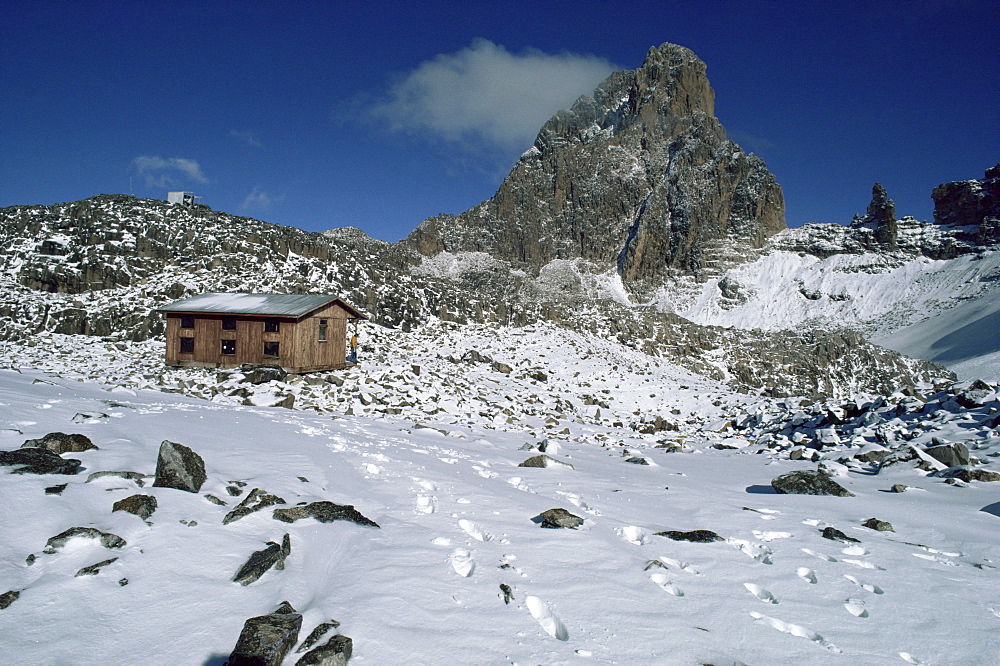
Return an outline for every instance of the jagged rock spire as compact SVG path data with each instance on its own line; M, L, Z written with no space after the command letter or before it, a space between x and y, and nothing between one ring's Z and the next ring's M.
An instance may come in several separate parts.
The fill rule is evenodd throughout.
M714 114L714 93L705 75L706 65L688 49L671 43L650 49L641 68L612 74L589 96L581 96L570 109L558 112L542 127L532 147L523 154L494 197L459 216L439 216L424 221L406 240L423 254L432 255L442 251L483 251L537 270L554 259L584 258L606 268L615 268L629 287L652 286L671 270L699 275L720 256L740 245L759 247L768 237L785 228L783 192L762 160L730 142Z

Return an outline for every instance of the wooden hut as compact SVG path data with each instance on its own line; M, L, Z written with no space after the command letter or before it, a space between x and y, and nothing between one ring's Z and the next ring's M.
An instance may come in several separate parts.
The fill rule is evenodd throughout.
M276 294L206 293L173 303L156 311L166 315L166 364L172 366L207 367L228 367L251 363L277 364L289 372L301 373L343 368L346 364L346 345L349 321L367 320L366 316L338 297L320 294Z

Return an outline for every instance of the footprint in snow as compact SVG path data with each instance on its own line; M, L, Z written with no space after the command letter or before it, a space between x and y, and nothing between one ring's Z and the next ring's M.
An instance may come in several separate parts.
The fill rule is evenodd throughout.
M634 545L642 545L649 542L649 538L646 532L637 526L627 526L623 528L616 528L616 532L626 541Z
M465 577L470 577L475 568L475 563L472 554L469 550L461 548L456 548L449 556L449 561L454 571L459 575Z
M846 555L857 556L870 554L868 550L858 545L853 545L845 548L840 551Z
M433 492L437 490L436 486L432 481L416 478L412 479L424 490Z
M488 541L493 537L488 533L484 532L477 523L466 519L462 519L458 521L459 527L467 534L471 537L479 541Z
M860 560L848 558L844 558L843 562L865 569L874 570L884 571L884 568L875 564L871 562Z
M883 594L883 590L879 587L877 585L866 583L853 576L845 574L844 578L865 590L872 593L879 595Z
M811 584L817 584L817 577L815 571L806 567L799 567L796 572L798 577L804 581Z
M821 635L805 627L785 622L762 614L757 612L751 612L750 615L757 621L784 633L808 639L834 653L841 653L842 651L838 648L824 639Z
M423 514L432 514L436 509L436 502L435 497L418 495L416 498L416 512Z
M864 601L854 598L849 598L844 605L845 609L854 616L864 618L868 618L868 613L865 607Z
M533 618L537 621L543 630L551 636L561 641L566 641L569 637L568 631L563 623L552 611L547 604L537 597L533 596L528 596L525 600L526 605Z
M837 562L837 559L833 557L824 554L807 548L802 548L801 551L805 553L827 562Z
M938 556L936 555L920 553L913 553L913 556L926 560L943 564L950 566L958 566L958 564L947 558Z
M772 593L760 586L752 583L744 583L744 587L754 596L761 601L773 604L777 604L778 600L774 597Z
M381 468L373 463L365 463L363 467L364 467L365 471L371 474L376 475L381 473Z
M685 592L671 582L668 576L662 573L655 573L650 575L651 580L657 585L667 592L677 597L683 597Z
M758 540L768 542L777 539L789 538L793 536L791 533L782 531L767 531L753 530L752 533Z
M662 556L658 559L661 563L670 567L674 567L686 572L687 573L693 575L701 575L699 571L690 564L668 557Z
M730 538L725 541L753 559L764 564L772 564L771 556L773 552L770 548L762 544L755 543L740 539Z
M911 664L918 666L923 666L927 663L919 659L910 653L906 652L898 652L899 656L905 661Z

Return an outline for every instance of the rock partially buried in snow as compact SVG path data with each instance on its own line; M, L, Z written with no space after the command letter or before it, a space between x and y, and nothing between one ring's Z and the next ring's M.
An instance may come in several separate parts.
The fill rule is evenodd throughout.
M833 480L827 472L820 470L813 471L800 471L787 473L779 476L771 481L771 485L778 494L796 494L853 497L852 493Z
M713 531L709 530L677 531L670 530L654 533L654 535L664 537L676 541L683 541L699 543L708 543L725 540L722 537Z
M153 486L171 488L197 493L207 478L203 459L191 449L181 444L164 440L160 446Z
M296 662L296 666L345 666L351 658L353 649L353 643L350 637L338 634L329 639L325 644L309 651Z
M288 523L292 523L298 520L310 517L314 518L320 522L327 523L340 520L352 522L362 526L380 527L377 523L366 517L356 510L353 505L341 505L328 501L319 501L284 509L275 509L272 516L277 520Z
M285 657L297 641L303 617L285 602L273 613L248 619L245 623L235 647L226 662L227 666L280 666Z
M286 504L285 500L278 496L270 494L258 488L253 488L249 494L235 507L231 511L227 513L222 522L225 525L240 519L254 512L275 504Z
M71 539L75 537L82 537L96 539L100 541L101 545L107 548L120 548L126 545L126 541L115 534L103 532L95 528L89 527L73 527L49 539L43 552L50 554L54 553L60 549Z
M873 517L867 520L862 524L864 527L878 531L894 531L893 526L888 522L879 520Z
M968 448L962 442L956 442L931 447L925 450L925 453L948 467L955 467L969 464L970 460Z
M982 482L993 482L1000 481L1000 472L962 466L964 467L954 467L936 472L934 476L947 479L958 479L965 482L979 481Z
M535 518L540 521L540 526L544 528L554 529L563 528L569 528L574 529L583 524L584 519L571 513L565 509L561 508L554 508L545 511Z
M148 519L155 511L157 507L157 501L155 497L148 495L136 494L113 503L112 512L120 511L124 511L138 516L144 520Z
M20 595L20 591L12 590L7 592L0 595L0 610L6 609L8 607L18 599Z
M28 447L9 451L0 451L0 466L8 466L14 468L10 471L14 474L54 474L73 475L78 473L81 461L77 459L64 459L48 450L43 448Z
M89 438L81 434L67 434L60 432L52 432L39 439L31 439L24 442L21 448L42 448L58 455L70 452L80 452L99 449Z
M859 543L860 540L850 537L838 529L827 526L821 532L821 536L826 539L844 542L850 542Z
M278 570L283 570L286 557L290 554L290 536L285 533L281 545L272 541L267 543L267 548L254 552L235 575L232 580L246 586L256 581L268 570L273 566Z
M557 466L565 466L570 468L574 468L572 464L560 461L547 455L537 455L527 459L518 465L518 467L522 467L543 468Z

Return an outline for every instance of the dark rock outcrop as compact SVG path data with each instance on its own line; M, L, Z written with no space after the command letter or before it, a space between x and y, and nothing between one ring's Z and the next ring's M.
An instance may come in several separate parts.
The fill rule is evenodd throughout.
M54 453L44 448L29 447L8 451L0 451L0 466L12 467L11 472L15 474L54 474L73 475L78 473L81 461L77 459L65 459Z
M302 615L298 613L286 603L274 613L250 618L245 622L236 645L226 662L227 666L280 666L285 657L294 646L297 641L302 622Z
M684 541L698 543L710 543L725 540L714 531L708 530L679 531L670 530L653 533L654 535L664 537L676 541Z
M11 590L0 595L0 610L6 609L18 599L20 595L20 591L16 590Z
M22 444L22 448L29 447L33 447L42 448L58 455L71 452L81 452L98 448L89 438L81 434L67 434L60 432L53 432L46 435L39 439L31 439L26 441Z
M977 228L976 239L979 244L1000 242L1000 164L986 170L983 180L972 180L944 183L934 189L931 196L934 201L934 219L936 223L951 226L973 226Z
M947 479L958 479L965 482L979 481L980 482L996 482L1000 481L1000 472L978 468L964 467L954 467L934 473L935 476Z
M261 509L277 504L285 504L286 502L283 498L268 493L258 488L253 488L249 494L235 507L227 513L222 522L225 525L235 521Z
M821 536L826 539L844 542L852 542L857 543L861 541L849 536L837 529L829 526L821 529Z
M831 496L850 497L855 496L831 478L830 474L822 470L813 471L798 471L784 474L777 477L770 482L775 491L782 494L827 495Z
M203 459L191 449L181 444L164 440L160 446L153 486L171 488L197 493L207 478Z
M888 198L886 191L880 183L875 183L872 192L872 199L868 207L866 216L862 219L862 223L873 225L874 229L875 240L887 249L894 251L897 247L897 223L894 202Z
M564 462L546 455L537 455L529 458L518 464L518 467L535 468L543 468L555 466L563 466L573 468L572 464Z
M970 461L970 456L968 448L962 442L955 442L955 443L933 446L925 450L926 454L938 461L949 467L968 465Z
M327 523L341 520L355 523L362 526L379 527L377 523L366 517L356 510L353 505L341 505L328 501L319 501L284 509L275 509L272 516L277 520L288 523L292 523L298 520L311 517L320 522Z
M95 539L99 541L101 545L107 548L120 548L126 545L126 541L117 535L110 533L103 532L95 528L89 527L74 527L68 529L57 535L48 539L45 547L43 551L48 554L53 554L63 547L69 540L75 537L79 537Z
M584 519L571 513L563 508L554 508L542 512L534 519L541 524L539 525L543 528L555 529L566 528L574 529L583 524Z
M589 96L580 97L570 109L556 113L541 129L532 147L524 153L493 198L458 216L443 215L426 220L405 240L425 256L444 251L482 251L537 271L552 260L580 258L618 271L626 285L634 288L674 271L701 276L735 245L759 248L769 236L785 228L783 193L761 159L745 153L730 140L714 115L714 93L705 75L706 65L685 47L667 44L650 49L641 68L612 74Z
M266 572L273 567L279 570L283 570L285 561L291 550L289 534L285 534L281 544L271 541L266 543L266 548L259 551L255 551L241 567L235 575L232 580L246 586L256 581Z
M351 658L353 649L353 643L351 638L337 633L324 644L309 651L296 662L296 666L346 666Z
M887 521L880 520L873 517L865 521L862 525L867 528L878 531L894 531L893 526Z
M136 515L144 520L148 519L155 511L157 507L157 501L154 496L148 495L137 494L115 502L112 508L112 512L123 511Z

